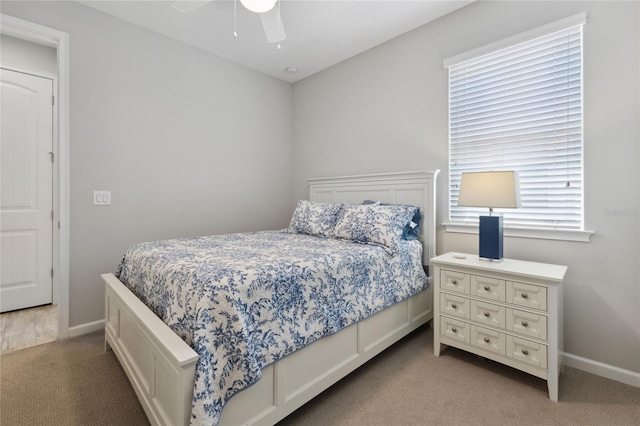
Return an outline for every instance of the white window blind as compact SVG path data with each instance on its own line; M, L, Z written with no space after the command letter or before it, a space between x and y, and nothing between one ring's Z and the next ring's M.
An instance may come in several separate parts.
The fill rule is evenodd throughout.
M457 206L460 179L463 172L494 170L518 170L520 179L521 209L495 210L503 214L505 226L540 227L558 229L583 229L582 92L582 24L538 37L486 54L449 65L449 127L450 187L449 208L451 222L477 223L479 214L487 214L488 210Z

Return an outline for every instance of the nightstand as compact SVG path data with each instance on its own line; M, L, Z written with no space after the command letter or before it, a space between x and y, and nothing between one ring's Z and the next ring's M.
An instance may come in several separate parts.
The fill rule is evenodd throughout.
M446 345L455 347L510 366L546 380L548 384L549 399L558 401L558 382L562 361L563 340L562 309L562 281L567 270L566 266L507 259L497 262L482 260L476 255L456 253L448 253L431 259L431 264L434 269L434 353L437 357Z

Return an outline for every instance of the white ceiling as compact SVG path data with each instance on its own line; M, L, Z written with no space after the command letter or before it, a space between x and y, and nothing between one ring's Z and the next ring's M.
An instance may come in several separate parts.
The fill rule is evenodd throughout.
M267 41L259 15L247 10L238 2L234 5L234 0L215 0L185 15L171 6L172 1L112 1L76 0L80 3L182 42L288 82L295 82L438 18L470 3L474 0L307 0L281 0L280 11L287 39L282 42L280 51ZM236 7L236 26L237 38L234 38L234 6ZM289 67L295 67L298 71L292 75L284 70Z

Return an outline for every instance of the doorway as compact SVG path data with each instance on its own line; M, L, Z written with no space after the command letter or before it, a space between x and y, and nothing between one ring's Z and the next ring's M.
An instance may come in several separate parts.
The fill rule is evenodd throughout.
M69 338L69 143L69 36L64 32L0 13L0 30L1 34L42 46L46 46L55 49L55 77L54 92L55 102L53 124L53 159L52 204L53 208L52 233L52 268L53 272L52 285L52 299L55 310L53 315L56 321L53 327L58 338ZM0 330L7 331L9 313L0 316ZM44 315L35 315L37 308L31 308L20 312L32 311L34 318L40 318ZM3 51L3 62L6 58L6 51ZM38 327L36 319L33 327ZM50 311L45 316L51 315Z

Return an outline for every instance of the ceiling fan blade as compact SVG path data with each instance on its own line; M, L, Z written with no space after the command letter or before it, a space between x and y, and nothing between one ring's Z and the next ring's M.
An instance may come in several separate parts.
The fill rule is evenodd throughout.
M276 43L281 41L285 39L286 37L285 31L282 22L278 5L274 7L269 11L264 13L260 13L260 17L264 28L267 39L269 43Z
M204 1L196 0L176 0L171 3L172 7L184 13L189 13L215 0L202 0Z

